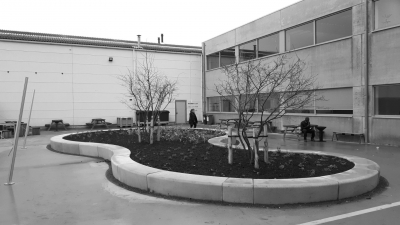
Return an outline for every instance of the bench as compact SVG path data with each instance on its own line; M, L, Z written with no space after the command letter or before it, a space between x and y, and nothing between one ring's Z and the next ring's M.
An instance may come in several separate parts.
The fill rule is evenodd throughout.
M70 124L68 123L64 123L65 128L66 127L70 126ZM45 124L45 126L47 129L50 125L51 124ZM51 125L55 127L55 124Z
M343 135L358 136L360 137L359 140L360 145L363 138L365 144L365 137L363 133L358 133L342 132L333 132L332 137L332 141L334 141L334 136L336 139L336 141L339 141L337 134L338 136L338 134Z
M298 125L284 125L282 126L286 129L282 132L284 132L283 139L285 142L286 135L288 131L297 136L298 141L300 141L301 135L302 137L302 131L301 133L300 126Z

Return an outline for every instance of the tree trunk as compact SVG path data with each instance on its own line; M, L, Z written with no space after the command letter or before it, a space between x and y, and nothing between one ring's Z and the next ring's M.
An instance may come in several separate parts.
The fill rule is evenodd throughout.
M268 163L268 141L266 136L268 135L267 126L268 125L264 125L264 137L265 135L264 139L265 137L264 144L264 162L267 163Z
M150 126L150 144L153 144L154 132L153 131L154 129L153 122L154 124L153 117L151 117Z
M258 159L259 161L258 152L259 149L257 148L259 147L258 140L256 133L256 128L253 128L253 138L254 148L253 146L254 154L254 167L255 169L259 169L259 164Z
M233 163L233 157L232 142L232 127L228 127L228 163L231 164Z
M160 122L160 118L158 115L157 119L158 123L157 132L157 141L160 142L160 126L161 126Z

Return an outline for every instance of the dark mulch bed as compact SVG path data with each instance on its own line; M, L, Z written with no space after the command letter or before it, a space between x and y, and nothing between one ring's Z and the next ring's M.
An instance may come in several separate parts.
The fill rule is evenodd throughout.
M104 131L92 133L83 133L71 135L63 138L69 140L87 142L107 143L122 146L130 150L132 159L137 162L155 168L172 171L193 174L224 177L264 179L281 179L315 177L329 175L342 172L350 169L354 167L354 163L342 158L310 154L278 152L274 151L269 153L269 163L263 162L263 152L259 152L259 169L254 169L253 165L250 165L247 151L235 149L233 154L234 158L234 163L229 166L227 158L228 152L226 148L217 147L202 141L196 144L177 140L173 141L169 140L163 140L152 145L145 143L137 143L137 138L136 134L129 134L124 130L119 131ZM205 135L208 139L213 136L221 135L220 133L212 134L209 132ZM185 132L196 132L193 130L189 130Z

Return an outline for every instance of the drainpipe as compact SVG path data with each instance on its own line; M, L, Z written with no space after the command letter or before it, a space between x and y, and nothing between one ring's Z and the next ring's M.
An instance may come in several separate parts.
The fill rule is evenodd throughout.
M369 0L365 0L365 25L364 46L364 96L365 111L364 120L365 118L364 124L365 142L367 143L371 142L369 140L369 12L369 8L368 6Z
M202 67L201 66L202 74L202 99L203 111L203 115L206 114L206 95L205 90L206 86L205 79L206 81L205 70L205 64L206 66L205 57L205 44L203 41L202 46L202 53L201 57Z
M140 48L141 48L140 44L141 45L140 39L141 35L137 35L137 47Z

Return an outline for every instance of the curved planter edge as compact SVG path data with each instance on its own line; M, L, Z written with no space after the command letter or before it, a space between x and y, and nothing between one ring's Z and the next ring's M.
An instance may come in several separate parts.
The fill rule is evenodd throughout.
M253 179L218 177L189 174L166 171L142 165L130 159L130 151L124 147L108 144L69 141L62 138L71 134L65 134L50 138L51 148L60 152L84 156L92 156L110 160L114 177L123 183L132 187L162 195L180 197L191 199L235 203L266 204L288 204L317 202L341 199L359 195L372 190L378 185L380 173L379 165L372 161L364 158L342 154L321 152L315 151L297 150L293 152L328 155L345 158L355 164L354 168L344 172L327 176L295 179ZM210 144L220 143L221 147L226 146L219 141L226 136L209 139Z

